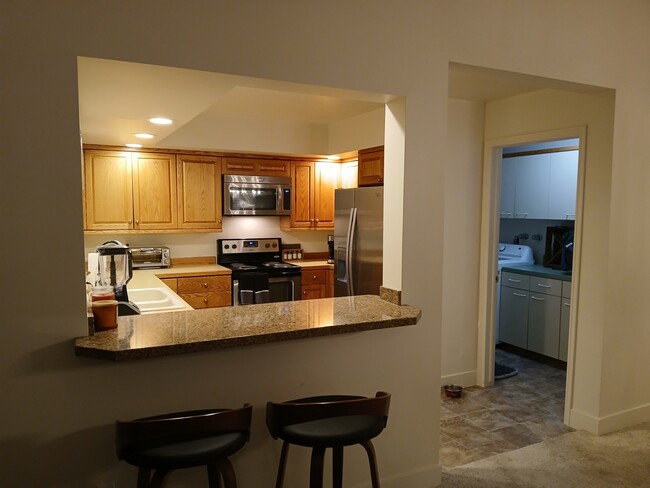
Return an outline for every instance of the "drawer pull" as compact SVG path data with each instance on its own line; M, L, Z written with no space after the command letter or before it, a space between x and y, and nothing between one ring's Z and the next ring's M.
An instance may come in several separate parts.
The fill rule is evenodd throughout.
M545 288L550 288L553 286L551 285L547 285L539 283L537 283L537 286Z
M206 298L204 298L203 301L206 305L208 303L208 299Z
M566 307L570 307L570 303L564 303L562 304Z
M521 280L519 280L508 278L508 281L511 282L517 283L521 283Z
M545 301L545 298L541 298L533 296L531 296L531 299L539 301Z
M208 288L208 283L203 282L205 283L203 283L204 288Z
M512 294L515 296L521 297L525 297L527 296L526 294L514 293Z

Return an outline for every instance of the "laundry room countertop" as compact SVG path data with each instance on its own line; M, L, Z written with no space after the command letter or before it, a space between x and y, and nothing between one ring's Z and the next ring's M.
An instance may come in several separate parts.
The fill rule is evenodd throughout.
M502 271L511 272L547 278L556 279L564 281L572 281L572 273L556 269L545 267L543 265L533 264L522 264L520 265L511 265L502 267Z

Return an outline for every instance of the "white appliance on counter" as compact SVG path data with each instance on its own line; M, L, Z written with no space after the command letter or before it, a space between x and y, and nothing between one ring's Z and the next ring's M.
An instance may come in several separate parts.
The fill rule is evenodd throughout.
M501 304L500 300L501 284L501 271L503 267L520 265L525 264L534 264L534 260L531 246L512 244L498 243L498 249L497 291L496 296L496 326L495 343L499 344L499 332L500 310Z

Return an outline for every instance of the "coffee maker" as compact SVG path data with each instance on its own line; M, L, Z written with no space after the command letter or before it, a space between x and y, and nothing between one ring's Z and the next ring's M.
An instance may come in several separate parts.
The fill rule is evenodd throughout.
M140 314L139 308L133 303L129 301L126 285L132 277L132 260L131 249L117 240L111 240L105 242L96 249L98 254L98 284L113 287L115 298L118 302L118 315L122 316L129 315L136 315Z

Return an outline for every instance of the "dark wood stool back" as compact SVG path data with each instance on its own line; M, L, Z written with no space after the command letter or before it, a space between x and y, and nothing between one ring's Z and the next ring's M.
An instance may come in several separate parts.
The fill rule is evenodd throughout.
M312 448L312 455L310 471L310 488L322 488L324 455L327 448L333 448L333 484L335 488L342 488L343 447L360 443L366 451L369 461L373 488L379 488L379 480L375 454L371 439L377 436L386 427L391 395L384 392L378 392L375 397L368 397L345 395L333 395L309 397L280 403L268 402L266 419L268 428L273 438L283 440L282 452L276 480L276 488L282 488L290 443Z
M127 421L116 421L116 445L118 458L138 467L138 488L163 487L166 480L173 470L206 465L208 472L210 488L221 488L222 479L226 488L236 488L236 480L234 471L228 457L241 449L249 439L252 407L247 404L240 409L214 409L177 412Z

